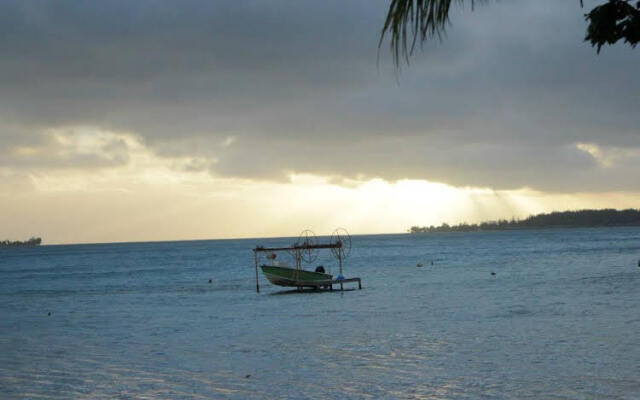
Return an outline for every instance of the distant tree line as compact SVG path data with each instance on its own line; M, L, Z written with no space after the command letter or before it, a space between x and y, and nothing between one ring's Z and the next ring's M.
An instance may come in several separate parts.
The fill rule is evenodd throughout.
M409 229L409 233L446 232L464 232L488 230L526 229L549 228L580 227L602 227L625 226L640 226L640 210L632 209L621 210L609 209L604 209L600 210L585 210L545 213L534 215L522 220L518 219L490 221L474 224L463 223L451 226L445 223L439 226L433 226L425 227L413 226Z
M0 247L8 247L29 246L36 246L41 244L42 240L41 238L37 237L33 237L26 241L10 241L8 240L0 241Z

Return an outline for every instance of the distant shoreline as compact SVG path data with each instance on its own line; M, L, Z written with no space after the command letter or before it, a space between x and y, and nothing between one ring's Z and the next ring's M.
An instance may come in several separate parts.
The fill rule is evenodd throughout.
M587 210L556 212L537 214L522 220L516 219L508 220L488 221L477 224L471 224L463 223L451 226L445 223L439 226L433 226L426 227L412 226L407 232L414 234L440 232L462 232L485 231L542 229L617 227L629 227L640 226L640 210L635 209L617 210L613 209L591 210Z
M10 241L8 240L0 241L0 247L26 247L37 246L41 245L42 241L42 239L38 237L33 237L26 241Z

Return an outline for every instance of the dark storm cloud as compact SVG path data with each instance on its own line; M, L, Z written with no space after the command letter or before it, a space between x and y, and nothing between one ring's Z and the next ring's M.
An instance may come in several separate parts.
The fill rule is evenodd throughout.
M640 174L632 167L640 141L637 114L640 104L640 83L636 76L640 53L624 47L605 48L599 57L583 40L585 25L578 2L536 1L500 2L454 13L448 37L443 43L428 43L396 77L384 46L379 69L376 64L377 40L388 2L364 1L269 1L3 2L0 7L0 133L5 141L4 154L14 146L37 141L42 129L55 126L87 125L138 133L162 156L189 155L212 158L214 174L277 179L292 171L347 176L377 176L390 179L420 178L462 185L486 185L496 188L534 187L547 191L640 190ZM577 142L598 145L604 154L631 148L626 158L615 158L605 167L592 155L576 147Z

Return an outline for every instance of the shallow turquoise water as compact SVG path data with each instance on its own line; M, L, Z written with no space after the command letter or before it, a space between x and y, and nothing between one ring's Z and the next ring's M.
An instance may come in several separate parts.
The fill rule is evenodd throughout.
M352 255L346 262L345 275L362 277L363 291L293 293L271 285L261 276L262 293L256 294L252 248L256 245L288 245L292 238L243 240L57 246L0 250L0 397L4 399L41 398L125 399L260 398L380 398L451 399L503 398L526 399L640 399L640 228L613 228L411 235L355 236ZM337 269L327 258L319 262Z

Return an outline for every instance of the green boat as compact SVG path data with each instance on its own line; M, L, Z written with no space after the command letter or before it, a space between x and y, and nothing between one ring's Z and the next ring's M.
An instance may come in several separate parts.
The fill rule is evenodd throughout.
M317 287L326 286L332 279L332 275L326 273L310 271L288 267L261 265L261 269L264 275L272 284L280 286L299 287Z
M255 259L256 289L259 293L259 286L258 267L270 283L278 286L302 288L309 287L317 289L322 288L332 289L332 284L339 284L341 288L346 282L358 282L360 288L360 278L345 279L342 275L342 268L343 260L349 255L351 247L351 239L347 232L342 229L337 229L328 243L316 243L314 234L310 231L304 231L293 245L285 247L268 247L258 246L253 249ZM317 266L313 272L303 268L303 263L308 264L307 268L313 268L312 264L317 257L317 252L321 249L329 249L338 261L339 275L335 278L324 270L324 266ZM277 253L288 253L295 261L295 267L290 266L286 263L276 261ZM266 255L267 259L271 261L271 265L261 264L260 259Z

